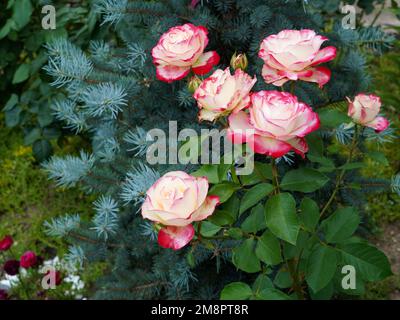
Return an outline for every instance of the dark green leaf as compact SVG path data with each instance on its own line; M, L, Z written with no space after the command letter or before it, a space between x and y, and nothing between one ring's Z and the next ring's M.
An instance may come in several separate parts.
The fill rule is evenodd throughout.
M239 246L233 249L233 255L232 259L235 266L239 269L249 273L254 273L260 271L261 269L260 261L258 259L255 253L255 239L247 239Z
M18 95L14 94L12 94L6 104L3 110L4 111L8 111L12 109L18 102L19 98Z
M13 9L13 15L12 17L16 24L17 30L19 30L26 26L30 20L31 15L33 10L30 0L19 0L15 2Z
M208 221L203 221L201 224L201 234L205 237L210 237L215 235L221 228L221 227L212 223Z
M365 163L361 162L356 162L352 163L349 163L344 165L340 167L339 168L339 169L346 170L352 170L362 168L366 166Z
M240 206L239 215L240 215L248 209L260 202L263 199L270 193L272 192L274 188L271 184L267 183L262 183L256 185L246 192L241 202Z
M48 159L48 158L51 154L53 150L51 145L49 141L45 140L37 140L33 145L33 152L34 156L37 161L41 162Z
M389 163L384 153L376 151L372 151L367 153L367 156L373 160L386 166L390 164Z
M296 191L308 193L313 192L319 189L325 185L329 180L329 178L316 170L308 168L302 168L300 169L292 170L287 173L282 180L281 185L281 189L289 191Z
M326 287L333 277L336 271L337 265L337 254L335 250L327 246L318 245L315 246L308 259L306 274L305 278L308 284L315 293Z
M348 117L346 113L343 112L336 109L333 109L323 108L319 110L316 111L319 115L320 120L323 127L335 128L344 123L346 123L350 122L350 118Z
M384 279L388 276L392 275L390 264L385 254L376 248L370 245L363 243L352 243L346 245L341 248L341 253L345 263L354 266L356 270L365 280L370 281L376 281Z
M30 68L29 64L21 64L17 69L14 74L12 82L13 84L17 84L22 82L29 78L29 72Z
M265 207L266 221L267 226L271 231L275 235L280 238L290 243L295 245L297 238L300 226L296 214L296 204L294 198L288 193L281 193L270 198L267 202Z
M215 185L209 190L209 194L218 196L219 198L220 203L223 203L227 201L233 194L238 188L235 184L226 182L228 183L223 183Z
M223 300L245 300L250 298L253 294L252 290L251 290L250 286L242 282L234 282L225 286L221 293L221 295L220 299Z
M310 231L314 231L315 227L317 226L320 216L319 208L317 203L311 199L306 197L302 201L300 207L301 212L299 216L305 228Z
M218 167L210 164L205 164L198 170L192 173L191 174L196 177L200 177L204 176L208 178L209 183L214 184L219 183Z
M33 129L29 131L29 132L24 138L24 143L25 145L29 145L33 144L33 143L41 138L41 132L40 128L33 128Z
M7 127L13 127L19 124L21 116L22 110L23 109L19 106L15 106L14 108L5 112L5 122Z
M227 211L221 210L217 210L207 219L211 222L217 225L221 226L225 225L229 225L233 224L235 220L234 219L231 214Z
M254 207L249 215L244 221L241 226L241 229L245 232L251 233L255 233L266 228L265 218L264 207L262 204L258 204L258 205Z
M291 296L290 298L288 295L277 289L263 289L257 297L257 299L262 300L291 300Z
M293 283L292 278L288 270L281 269L277 274L274 280L274 284L278 287L283 289L291 287Z
M256 250L256 254L259 259L265 263L269 265L274 265L278 264L282 261L281 250L279 241L273 234L267 231L258 239Z
M270 164L263 163L259 162L255 162L254 164L254 168L253 172L249 175L245 175L239 176L240 179L242 184L246 186L251 185L257 184L257 183L272 179L272 169Z
M343 241L350 237L356 230L360 222L360 218L358 214L356 209L352 207L348 207L344 208L340 208L333 214L323 221L321 225L321 230L324 232L326 241L330 243L335 243Z

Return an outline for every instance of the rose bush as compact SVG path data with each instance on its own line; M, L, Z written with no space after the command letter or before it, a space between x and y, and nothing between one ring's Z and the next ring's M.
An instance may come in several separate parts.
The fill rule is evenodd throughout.
M381 154L370 152L371 141L381 143L391 138L390 128L377 133L349 115L347 97L352 101L361 92L370 92L366 63L360 51L370 46L362 41L372 39L371 30L343 30L336 14L325 16L328 5L316 8L311 1L253 1L194 1L192 6L180 1L151 1L144 6L129 2L125 11L118 7L118 16L105 7L105 21L118 21L115 25L128 48L114 47L114 43L91 46L88 53L75 47L60 54L47 68L58 84L66 78L56 72L71 60L82 59L94 69L77 79L76 74L63 86L68 96L60 105L60 110L71 110L71 114L60 115L68 122L74 116L88 125L93 147L78 155L54 158L44 167L62 188L78 185L99 197L94 203L94 218L89 222L74 215L59 218L46 224L49 234L69 238L72 246L68 255L84 266L94 260L105 261L114 268L108 269L95 298L150 299L170 298L205 299L327 299L362 295L366 283L383 279L392 273L386 256L362 237L366 225L365 194L379 184L380 191L392 188L391 180L360 177L360 169L372 158L384 161ZM208 155L209 148L198 148L213 138L201 129L223 129L235 143L234 150L243 153L231 161L198 164L198 159ZM202 75L196 75L197 60L208 50L216 50L221 58L219 65L209 64ZM342 267L352 265L357 273L356 285L347 290L342 287ZM230 153L220 147L215 154L225 160ZM93 114L86 112L88 102L97 106ZM69 45L50 46L50 53ZM147 157L152 151L159 161L155 163ZM180 131L178 137L170 129L172 124ZM176 163L176 154L188 160ZM255 167L243 175L243 167L251 168Z

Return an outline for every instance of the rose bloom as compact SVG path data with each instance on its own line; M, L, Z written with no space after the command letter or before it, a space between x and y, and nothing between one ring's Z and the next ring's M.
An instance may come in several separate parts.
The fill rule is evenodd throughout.
M37 263L37 257L34 252L30 251L27 251L22 255L20 259L20 263L21 267L26 268L26 269L35 266Z
M380 98L374 95L360 94L354 98L354 101L351 101L348 97L349 104L348 115L352 118L355 123L375 129L376 132L380 132L385 130L389 125L389 121L385 118L378 115L380 111L381 106L381 102Z
M305 30L284 30L275 35L270 35L262 41L259 53L259 57L263 59L265 64L262 70L262 74L266 82L277 86L281 86L289 80L301 80L311 82L316 82L321 87L327 83L330 79L331 73L328 68L316 65L333 60L336 56L336 48L331 46L321 49L321 45L329 39L320 35L311 30L303 29Z
M182 79L188 75L191 69L195 74L202 75L208 73L214 65L218 65L220 57L215 51L204 52L208 42L208 32L206 28L202 26L196 26L189 23L181 26L177 26L170 29L162 35L157 44L152 50L153 63L156 65L156 76L160 81L170 82Z
M6 261L3 267L4 272L9 275L12 276L14 276L18 274L19 272L20 262L17 260L9 260L7 261Z
M5 251L9 249L12 246L13 242L13 238L11 236L7 235L1 240L0 241L0 251Z
M194 97L197 101L199 108L201 109L199 115L199 120L204 120L213 121L219 117L227 115L232 112L235 113L249 106L250 102L250 91L257 80L256 77L252 78L240 69L237 69L232 76L228 67L224 71L220 69L216 70L210 77L204 80L194 93Z
M249 114L243 111L236 114L232 114L229 118L229 122L228 137L235 143L242 143L247 142L254 151L256 153L268 155L275 158L280 157L292 150L304 157L304 154L308 151L308 147L304 137L308 134L318 129L320 125L319 116L306 104L298 101L297 97L287 92L269 91L261 91L251 95L252 105L249 109Z
M142 206L142 217L166 226L159 231L158 240L160 246L177 250L187 244L194 237L194 230L191 222L204 220L214 212L216 206L219 202L219 197L215 196L207 196L209 186L207 178L203 177L194 177L182 171L174 171L166 174L162 177L148 190L146 199Z

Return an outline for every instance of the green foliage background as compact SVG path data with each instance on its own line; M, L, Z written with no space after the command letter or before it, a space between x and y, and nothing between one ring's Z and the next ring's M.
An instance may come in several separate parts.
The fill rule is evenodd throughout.
M71 133L63 129L52 115L49 104L51 99L55 97L56 93L48 84L48 77L40 70L47 60L44 45L56 38L68 37L73 41L82 45L88 42L89 37L93 37L96 24L96 15L91 9L91 0L76 1L57 0L56 21L56 30L43 30L42 25L42 19L44 15L41 11L43 6L53 2L44 0L35 1L29 0L8 0L0 2L0 103L4 105L5 123L7 127L19 127L24 133L24 145L33 145L33 154L37 160L42 161L48 158L53 152L51 141L63 142L63 137Z

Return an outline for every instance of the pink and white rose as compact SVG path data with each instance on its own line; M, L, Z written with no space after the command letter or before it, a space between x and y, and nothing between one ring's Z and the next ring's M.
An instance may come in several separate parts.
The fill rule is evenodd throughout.
M352 118L355 123L375 129L376 132L380 132L385 130L389 125L389 121L385 118L381 116L378 116L381 106L381 98L374 95L362 94L357 95L352 102L348 97L349 104L348 115Z
M229 122L228 137L235 143L248 143L255 153L268 155L275 158L280 157L292 150L304 157L304 155L308 150L308 146L304 138L308 134L318 129L320 125L319 116L306 104L298 101L297 97L287 92L269 91L260 91L251 96L252 105L249 109L249 114L243 111L233 114L229 118Z
M213 213L219 202L219 197L215 196L207 196L209 185L206 177L194 177L182 171L174 171L166 174L158 180L147 192L147 196L142 206L142 214L143 218L151 220L164 226L159 232L158 241L161 246L172 248L176 250L190 242L194 234L192 222L204 220Z
M170 82L182 79L188 75L191 69L195 74L202 75L208 73L213 67L219 63L220 56L214 51L204 52L208 42L208 32L206 28L202 26L197 26L189 23L181 26L173 27L163 34L156 45L152 50L153 63L156 65L156 76L160 81Z
M302 30L284 30L275 35L270 35L262 41L259 53L259 57L264 60L264 66L262 70L262 74L266 82L277 86L281 86L289 80L301 80L311 82L316 82L321 87L327 83L330 79L331 73L329 69L318 65L333 60L336 56L336 48L331 46L321 49L321 46L328 38L318 35L312 30L304 29Z
M228 67L224 70L218 69L208 78L204 80L194 93L194 97L197 101L200 110L199 115L199 120L204 120L213 121L218 118L232 113L236 113L250 105L250 91L257 80L256 77L252 78L240 69L237 69L232 76Z

